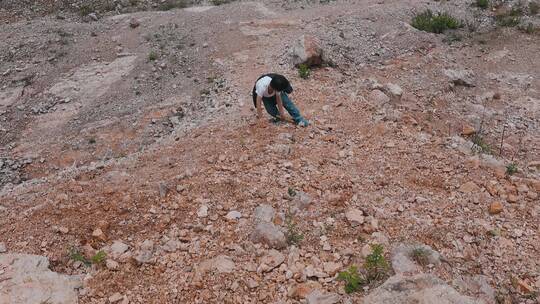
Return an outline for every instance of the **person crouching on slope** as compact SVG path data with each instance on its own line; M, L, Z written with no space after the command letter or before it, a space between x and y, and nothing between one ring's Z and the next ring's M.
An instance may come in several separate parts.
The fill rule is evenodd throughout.
M274 119L283 120L289 120L285 117L284 108L290 114L295 124L304 127L308 126L309 122L301 115L299 110L289 97L288 94L292 93L293 90L291 85L287 78L282 75L272 73L263 75L257 79L252 92L254 104L257 110L257 116L260 122L262 118L262 106L263 104L266 110Z

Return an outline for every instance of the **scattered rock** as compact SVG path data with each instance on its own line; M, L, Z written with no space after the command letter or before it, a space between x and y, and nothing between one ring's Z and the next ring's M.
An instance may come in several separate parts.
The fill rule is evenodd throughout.
M496 298L496 293L494 289L489 285L487 277L482 275L476 275L472 276L465 276L456 280L454 280L453 285L457 287L457 289L473 296L484 301L484 302L488 304L497 303Z
M299 210L306 209L311 204L312 200L312 198L306 193L302 191L297 191L295 196L293 197L292 204L293 205L292 209Z
M334 293L324 293L319 290L313 290L306 298L308 304L334 304L339 302L340 298L338 294Z
M92 236L93 237L102 241L106 241L107 239L101 228L97 228L93 231Z
M463 193L476 193L480 191L480 189L474 182L470 181L466 183L465 183L460 186L459 191Z
M469 125L464 125L462 131L462 135L469 136L475 134L476 132L475 128Z
M342 265L341 263L331 262L327 262L323 264L323 268L324 272L325 272L331 276L332 276L338 272L342 267Z
M258 223L255 228L250 237L251 241L255 243L263 243L271 247L271 248L280 249L287 247L287 243L286 238L283 232L282 232L275 226L271 223L266 223Z
M139 20L138 20L135 18L131 18L129 24L131 28L135 28L139 27L140 24Z
M236 220L241 218L242 216L240 212L236 211L232 211L228 212L226 216L225 215L226 219L231 220Z
M481 302L467 296L462 295L438 278L430 274L418 274L410 277L406 277L401 275L396 275L391 277L382 285L371 292L368 296L364 298L363 304L427 304L431 303L446 304L480 304Z
M148 263L152 261L153 255L154 243L150 240L145 240L141 245L139 251L136 253L135 258L136 261L141 264L146 263Z
M88 14L88 16L91 20L96 21L100 20L99 19L96 13L92 13Z
M119 257L126 252L129 248L129 246L125 244L121 241L116 239L110 247L110 253L113 258L117 258Z
M259 267L258 271L264 272L268 272L277 267L283 263L285 259L285 256L278 251L274 249L270 249L268 253L261 258L261 264Z
M275 215L275 211L273 207L269 205L265 204L262 204L255 208L254 213L254 219L256 223L261 222L272 222Z
M49 261L46 257L34 255L22 254L0 254L0 268L3 272L0 281L0 303L20 304L35 303L77 303L78 300L77 289L82 287L82 283L81 278L76 276L62 275L49 270Z
M292 63L296 66L301 64L305 64L309 66L320 66L323 62L323 51L318 40L314 36L304 35L297 39L291 49L292 51Z
M117 292L115 293L108 298L109 302L111 303L115 303L120 301L124 298L123 297L120 293Z
M310 280L308 281L303 283L297 284L290 288L288 292L288 296L295 299L304 299L315 290L323 288L322 287L322 285L316 281L312 281Z
M401 99L403 92L402 88L398 85L391 83L387 83L385 87L385 91L387 95L391 98L392 101L398 101Z
M375 106L381 106L385 104L390 102L390 98L384 93L380 90L376 89L371 91L368 98L371 104Z
M392 251L391 264L396 274L413 274L421 272L423 266L430 264L435 265L440 265L440 254L427 245L410 245L400 244ZM425 265L418 264L418 259L421 259Z
M450 81L456 85L458 85L470 87L474 87L474 80L475 76L473 72L469 70L458 70L447 69L443 70L443 72L450 80Z
M8 251L7 250L5 243L1 242L0 243L0 253L4 253Z
M107 259L106 262L106 267L110 270L117 270L119 267L119 263L111 259Z
M197 212L197 216L200 218L204 218L208 216L208 211L209 207L206 205L201 205Z
M344 214L351 225L352 226L356 226L360 225L364 223L365 219L361 210L355 209L350 209Z
M214 271L218 273L232 273L235 269L235 264L233 260L229 256L223 255L218 255L218 256L204 261L199 264L196 269L194 280L196 281L200 281L206 273L210 271Z
M501 213L503 210L503 206L501 202L497 201L491 203L489 209L489 213L493 215Z

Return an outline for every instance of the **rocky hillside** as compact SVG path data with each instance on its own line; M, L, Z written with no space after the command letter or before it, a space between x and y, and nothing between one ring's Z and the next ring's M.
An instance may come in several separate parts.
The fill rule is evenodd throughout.
M191 2L187 1L2 1L0 8L0 303L535 303L540 303L540 45L538 3L533 1L290 1L272 0L256 2L232 1ZM287 75L295 89L291 97L311 123L308 128L267 120L257 124L250 91L257 76L270 71Z

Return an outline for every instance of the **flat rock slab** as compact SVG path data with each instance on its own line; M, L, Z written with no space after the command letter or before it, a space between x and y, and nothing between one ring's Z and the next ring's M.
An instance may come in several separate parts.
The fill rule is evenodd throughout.
M4 270L0 275L0 303L19 304L39 304L43 303L54 304L67 304L78 303L78 296L77 289L82 287L82 281L80 277L76 276L63 275L53 272L49 269L49 262L46 257L26 254L0 254L0 270Z
M415 276L407 277L396 275L389 278L384 284L377 288L364 299L363 304L431 304L435 303L440 304L480 304L482 302L466 296L459 294L455 289L448 285L440 279L430 274L420 274Z

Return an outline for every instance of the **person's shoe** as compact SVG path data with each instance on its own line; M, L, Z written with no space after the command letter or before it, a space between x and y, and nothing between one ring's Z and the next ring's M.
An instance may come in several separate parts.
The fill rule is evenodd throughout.
M309 121L303 118L296 124L301 127L305 127L309 126Z

